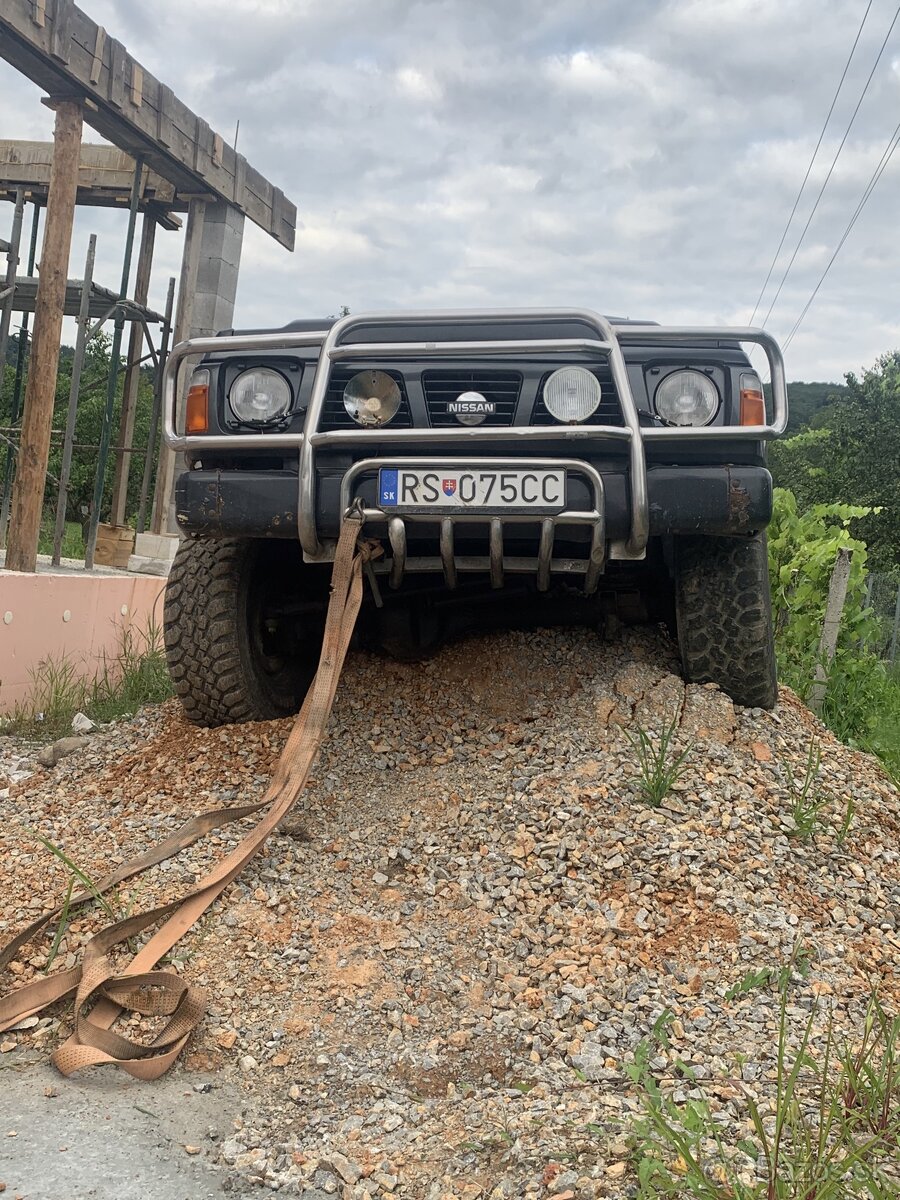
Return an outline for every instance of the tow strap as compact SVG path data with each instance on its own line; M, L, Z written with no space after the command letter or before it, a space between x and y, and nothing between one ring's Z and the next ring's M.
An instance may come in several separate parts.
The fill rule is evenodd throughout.
M169 903L120 921L99 932L85 945L80 965L36 980L0 999L0 1032L60 1001L74 995L74 1033L53 1053L52 1060L63 1075L100 1063L110 1063L145 1081L160 1077L175 1060L205 1012L205 994L172 971L152 969L188 931L259 850L300 796L322 743L345 657L352 637L363 594L363 567L381 550L377 544L361 541L362 513L358 505L344 517L335 556L328 609L318 670L261 802L222 808L195 816L169 837L97 882L95 889L69 898L69 911L182 851L213 830L259 812L266 814L230 854L219 861L198 883ZM116 1034L111 1028L124 1010L169 1019L154 1040L147 1045ZM63 904L23 929L0 952L0 970L16 957L19 949L62 914ZM118 974L114 972L108 954L117 946L162 921L161 926Z

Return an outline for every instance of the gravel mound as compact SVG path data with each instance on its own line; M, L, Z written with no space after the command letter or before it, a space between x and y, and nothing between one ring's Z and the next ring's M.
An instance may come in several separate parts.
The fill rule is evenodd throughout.
M772 1097L780 998L775 986L745 985L750 973L794 963L788 1014L856 1035L873 987L894 1011L900 997L900 797L875 760L838 743L786 688L775 713L737 708L713 686L683 685L667 640L644 629L607 644L588 631L510 633L460 642L429 663L411 667L360 654L348 661L326 744L305 797L252 864L177 949L173 966L209 991L210 1011L178 1071L219 1071L245 1089L248 1106L229 1137L203 1149L229 1166L235 1188L253 1183L300 1196L464 1198L625 1196L633 1185L627 1137L640 1101L626 1071L638 1045L665 1018L668 1048L654 1042L653 1072L670 1090L709 1098L728 1140L749 1127L744 1088L766 1107ZM24 777L25 749L0 744L0 941L62 897L68 873L33 837L37 829L92 875L135 855L201 809L261 795L291 724L285 721L203 731L187 725L173 702L95 734L86 749ZM674 717L679 747L694 741L681 778L659 809L642 802L631 730L657 730ZM191 883L250 826L221 832L120 891L114 903L139 910ZM792 812L789 771L802 780L812 741L821 741L823 810L812 836L800 837ZM67 1016L54 1015L1 1038L0 1051L50 1049L68 1032ZM89 913L70 925L51 970L75 963L77 947L105 920ZM11 966L19 984L45 968L52 931ZM694 1071L694 1087L674 1069L679 1060Z

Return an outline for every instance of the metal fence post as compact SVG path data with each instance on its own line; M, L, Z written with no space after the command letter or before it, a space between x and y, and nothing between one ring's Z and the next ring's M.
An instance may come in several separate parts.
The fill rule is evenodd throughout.
M85 551L85 571L93 568L110 442L111 425L115 404L120 352L125 320L123 308L120 303L116 309L113 338L111 347L106 406L104 410L92 507ZM143 162L138 156L135 161L135 168L119 298L123 302L127 297L131 268L136 221L142 185Z
M76 344L74 356L60 472L52 560L53 565L59 565L64 534L72 456L80 384L90 324L90 301L97 235L90 234L79 312Z
M2 294L2 304L0 304L0 392L1 394L5 370L7 342L15 300L15 289L24 211L24 189L20 186L16 191L14 214L9 244L7 250L7 269L5 279L0 287Z
M150 485L155 458L158 462L159 427L162 403L162 383L163 371L168 354L169 342L174 304L175 278L170 276L163 325L161 334L159 355L154 382L153 401L144 462L138 514L136 524L136 533L144 533L146 526L146 519Z

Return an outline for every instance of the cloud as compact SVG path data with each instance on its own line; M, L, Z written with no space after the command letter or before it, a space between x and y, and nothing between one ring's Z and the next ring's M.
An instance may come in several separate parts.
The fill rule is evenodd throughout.
M681 324L748 321L860 21L860 5L849 0L631 0L627 5L580 0L323 0L157 1L152 10L121 0L82 0L91 15L229 140L240 119L240 148L299 208L297 251L292 257L254 227L247 225L235 324L276 325L296 316L385 307L566 303ZM894 225L900 156L883 178L790 349L789 376L833 379L896 346L900 253ZM771 319L772 332L786 335L818 279L898 118L900 28L897 28ZM890 0L875 1L794 227L799 234L892 16ZM49 137L52 119L31 83L0 62L0 137ZM88 231L99 233L98 278L115 287L124 235L123 214L83 208L78 215L71 263L80 274ZM179 266L180 235L160 233L151 301L161 308L168 274Z

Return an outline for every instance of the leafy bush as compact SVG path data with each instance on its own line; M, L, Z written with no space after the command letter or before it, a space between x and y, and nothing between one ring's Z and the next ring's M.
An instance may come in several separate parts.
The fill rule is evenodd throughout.
M780 678L806 700L813 680L831 576L839 549L852 550L850 575L835 657L828 670L828 684L821 718L843 741L878 752L892 771L900 771L900 682L868 647L884 640L876 618L866 606L867 547L850 526L870 516L873 510L863 506L821 503L801 512L792 492L778 488L768 543L775 636Z

